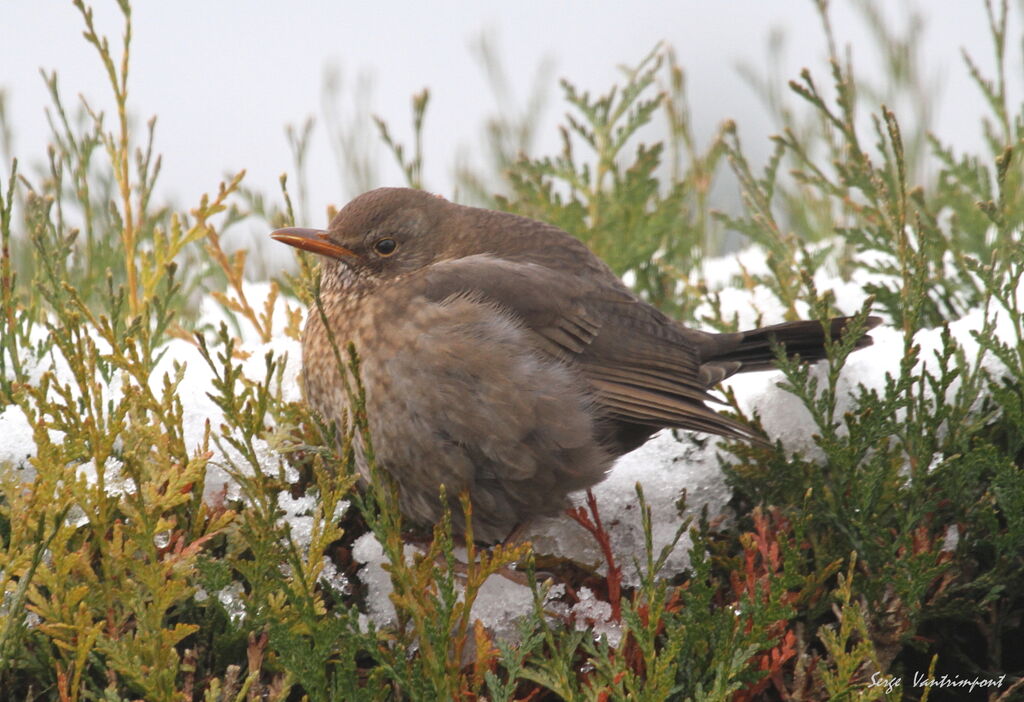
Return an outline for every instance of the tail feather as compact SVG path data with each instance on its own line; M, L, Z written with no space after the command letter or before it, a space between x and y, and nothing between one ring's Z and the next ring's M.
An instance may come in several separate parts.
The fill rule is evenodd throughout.
M803 361L811 362L826 359L826 339L837 339L843 336L852 317L838 317L830 320L827 331L819 321L798 321L782 323L744 332L713 335L701 350L701 378L708 383L708 387L735 373L768 370L776 367L773 344L784 345L788 357L798 356ZM865 332L856 340L855 349L863 348L872 344L873 340L866 332L881 323L881 318L871 316L866 319Z

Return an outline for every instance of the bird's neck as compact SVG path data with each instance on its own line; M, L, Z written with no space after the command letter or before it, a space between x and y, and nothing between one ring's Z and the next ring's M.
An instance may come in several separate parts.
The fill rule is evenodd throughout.
M333 271L325 272L320 289L320 299L323 306L326 310L334 310L340 308L354 308L380 284L375 277L357 274L347 267L341 267Z

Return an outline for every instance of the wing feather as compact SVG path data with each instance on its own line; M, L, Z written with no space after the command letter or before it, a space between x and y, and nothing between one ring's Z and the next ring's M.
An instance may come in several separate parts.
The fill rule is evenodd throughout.
M734 436L749 436L749 431L741 424L718 414L703 404L719 401L707 391L709 373L702 368L698 349L704 333L687 330L639 300L624 287L584 279L534 263L509 261L484 254L436 263L417 272L424 296L439 301L455 296L472 295L512 311L518 319L538 336L538 349L577 367L595 391L595 398L610 418L646 425L687 428Z

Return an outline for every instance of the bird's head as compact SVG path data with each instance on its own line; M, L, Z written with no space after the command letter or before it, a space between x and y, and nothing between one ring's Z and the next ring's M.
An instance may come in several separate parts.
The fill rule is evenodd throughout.
M361 194L337 213L326 230L290 228L276 230L270 234L274 239L324 257L322 285L327 291L355 281L384 281L438 262L482 254L531 262L572 271L594 258L580 241L553 226L505 212L461 206L424 191L402 188L381 188Z
M453 214L459 207L439 197L422 191L400 188L380 188L360 195L338 212L326 230L295 228L277 229L270 234L276 240L319 255L325 258L323 285L327 287L347 277L387 279L409 272L451 256L452 237L446 234L454 227Z

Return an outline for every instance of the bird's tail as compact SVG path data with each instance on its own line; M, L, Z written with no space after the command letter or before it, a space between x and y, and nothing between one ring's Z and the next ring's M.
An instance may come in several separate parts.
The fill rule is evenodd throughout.
M735 373L768 370L776 367L773 344L784 345L788 357L798 356L803 361L812 362L826 358L826 340L843 338L853 317L838 317L831 320L826 327L820 321L797 321L778 324L747 331L712 335L701 349L701 375L709 387ZM867 318L860 336L855 343L855 348L859 349L871 345L873 341L868 331L882 322L880 318L872 316Z

